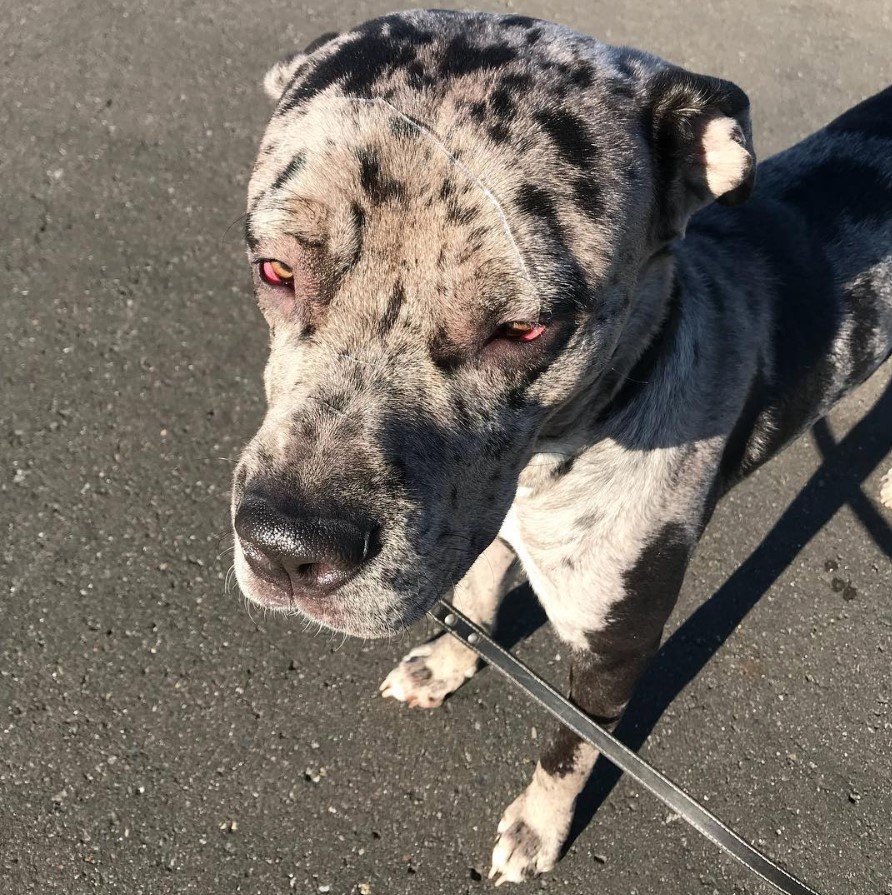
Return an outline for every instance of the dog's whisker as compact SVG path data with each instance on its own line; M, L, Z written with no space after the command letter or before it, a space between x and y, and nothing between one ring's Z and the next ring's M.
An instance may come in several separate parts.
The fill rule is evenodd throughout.
M235 548L235 544L232 545L223 549L215 558L215 562L219 562L222 557L227 553L234 552Z
M236 217L225 229L220 238L219 243L221 246L233 227L247 218L250 211L246 210Z

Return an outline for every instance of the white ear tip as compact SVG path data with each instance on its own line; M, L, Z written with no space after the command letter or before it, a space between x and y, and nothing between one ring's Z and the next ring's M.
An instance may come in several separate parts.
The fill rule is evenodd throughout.
M753 162L751 155L744 144L744 136L736 119L722 115L709 120L703 133L702 142L705 165L705 175L708 188L714 197L722 196L739 186L749 173Z

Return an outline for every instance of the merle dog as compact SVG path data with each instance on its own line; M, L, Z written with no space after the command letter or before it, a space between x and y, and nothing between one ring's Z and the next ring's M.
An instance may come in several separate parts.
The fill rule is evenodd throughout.
M277 103L251 179L246 231L258 301L272 333L265 385L269 411L237 467L232 499L238 581L249 599L358 636L386 635L414 622L453 586L456 605L483 625L492 624L500 598L520 573L526 576L560 638L572 648L571 698L593 717L613 725L657 646L695 545L720 495L811 425L888 357L892 348L892 88L861 104L795 147L755 167L747 96L728 81L691 73L644 52L609 46L562 27L518 16L416 11L377 19L343 35L328 35L272 68L264 84ZM597 755L568 731L559 730L544 751L530 784L502 816L492 867L501 880L520 880L553 867L568 831L573 805ZM446 637L412 651L381 685L384 695L433 708L477 670L474 654Z

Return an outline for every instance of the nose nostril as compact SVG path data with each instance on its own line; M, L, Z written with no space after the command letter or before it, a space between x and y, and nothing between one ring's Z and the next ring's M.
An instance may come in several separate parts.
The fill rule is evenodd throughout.
M324 564L307 562L298 564L294 568L294 574L304 580L310 582L316 580L321 576L321 571L325 568Z

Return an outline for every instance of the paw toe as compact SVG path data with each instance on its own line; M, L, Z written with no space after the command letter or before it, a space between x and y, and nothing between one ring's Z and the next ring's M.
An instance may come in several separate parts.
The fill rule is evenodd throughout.
M505 822L505 818L499 826L499 834L492 858L492 865L489 876L497 886L507 882L523 882L551 869L556 863L560 842L553 842L522 819Z
M378 689L383 697L391 697L412 707L431 708L439 706L449 694L453 692L473 674L475 658L469 663L466 653L471 653L464 648L458 653L449 641L438 640L413 649L390 673Z

